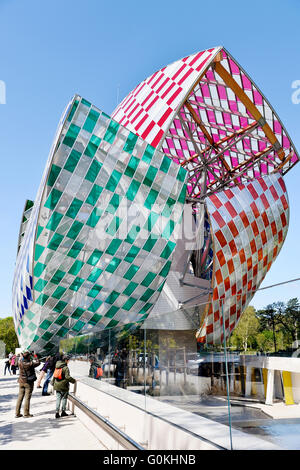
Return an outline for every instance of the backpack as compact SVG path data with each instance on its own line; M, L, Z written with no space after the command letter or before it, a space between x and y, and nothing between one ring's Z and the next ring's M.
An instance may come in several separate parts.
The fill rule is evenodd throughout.
M53 376L56 380L61 380L63 379L62 374L62 368L55 368L55 370Z
M103 376L103 371L102 367L97 367L96 373L96 377L95 378L97 379Z

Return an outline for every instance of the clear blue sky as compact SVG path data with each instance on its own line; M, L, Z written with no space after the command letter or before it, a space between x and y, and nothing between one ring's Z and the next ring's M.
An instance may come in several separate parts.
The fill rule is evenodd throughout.
M78 93L109 114L116 107L118 86L120 100L141 81L158 69L182 57L213 46L224 45L254 80L275 108L300 152L300 104L292 104L292 82L300 79L300 2L296 0L252 0L247 8L242 1L162 0L143 1L61 0L42 1L38 0L0 0L0 79L6 83L6 104L0 104L1 209L0 254L0 316L4 317L11 314L11 291L19 226L25 199L35 197L59 118L70 97ZM300 163L286 177L291 212L289 233L282 251L264 281L265 285L300 277L299 215L300 197ZM271 302L300 296L300 282L257 294L251 303L258 309Z

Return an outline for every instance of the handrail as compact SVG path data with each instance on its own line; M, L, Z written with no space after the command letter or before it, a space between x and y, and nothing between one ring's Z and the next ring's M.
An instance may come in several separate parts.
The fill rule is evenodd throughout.
M75 406L76 406L93 420L97 424L101 426L105 431L127 450L145 450L142 446L121 430L107 419L91 408L81 400L75 396L77 388L77 383L75 383L73 393L68 393L68 398L72 404L72 414L74 414L74 410Z

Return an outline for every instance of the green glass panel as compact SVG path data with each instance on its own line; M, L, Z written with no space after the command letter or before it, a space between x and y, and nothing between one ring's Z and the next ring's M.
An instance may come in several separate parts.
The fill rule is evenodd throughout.
M149 310L153 305L152 303L149 303L145 304L139 312L139 314L143 314Z
M82 128L90 133L92 133L96 124L97 121L100 114L94 110L92 108L89 113L83 126L84 127Z
M50 352L51 351L53 350L54 347L55 349L56 345L54 343L48 342L44 347L45 350Z
M127 168L126 168L124 173L131 178L132 178L138 166L140 160L137 158L133 156L132 155L128 164Z
M135 146L136 142L138 138L139 137L135 134L131 132L130 132L125 144L123 148L123 150L129 153L133 153L132 152Z
M184 182L186 178L187 174L187 172L183 167L179 167L178 174L177 172L177 177L176 177L179 181Z
M55 324L57 324L61 326L63 325L68 318L69 317L63 314L62 314L55 320Z
M68 272L71 274L76 275L77 275L84 264L84 262L79 260L76 260L71 267Z
M96 136L93 135L90 140L85 150L84 154L89 157L93 158L101 142L101 139Z
M123 292L123 294L128 295L126 296L130 296L134 291L138 285L138 284L134 282L130 282L126 288Z
M106 230L106 232L113 236L115 235L119 228L122 221L123 220L116 216L115 216L110 224Z
M85 177L85 179L90 180L88 181L94 182L97 177L100 170L102 166L102 162L101 164L98 160L93 160Z
M40 276L46 267L46 265L39 262L38 262L34 268L34 276L36 277L40 277Z
M63 338L64 337L65 337L69 330L68 328L63 327L58 331L57 331L56 335Z
M77 164L80 159L81 155L82 154L74 149L73 149L70 154L63 168L73 173Z
M48 299L49 297L48 295L44 294L40 294L40 295L36 300L36 302L40 305L44 305Z
M102 251L95 249L89 258L87 262L87 263L92 265L95 266L99 260L103 253Z
M140 231L141 230L139 226L135 225L133 225L129 231L127 236L126 241L127 242L131 244L134 242L137 236Z
M34 260L37 261L43 252L45 248L45 247L42 246L36 243L35 248L35 253Z
M172 234L175 226L175 222L173 220L169 220L167 223L163 232L162 235L163 238L169 239L171 234Z
M120 293L116 291L112 291L110 295L106 298L105 302L111 304L113 304L118 297L119 297Z
M101 315L97 314L96 314L87 322L90 324L95 326L99 321L102 317Z
M113 255L115 254L122 243L123 240L119 239L113 239L106 251L109 254Z
M119 307L113 306L112 305L105 315L105 317L112 318L113 318L119 309Z
M86 223L86 224L91 227L95 227L99 220L103 212L104 211L96 207L95 206Z
M111 121L108 127L104 137L104 140L109 143L112 144L114 140L120 125L116 122L115 121Z
M164 173L168 173L169 168L171 164L171 159L164 155L163 158L160 168L160 170L164 172Z
M48 249L50 249L56 251L63 239L64 238L63 235L56 233L54 233L54 234L50 241L48 245Z
M115 194L114 194L110 201L108 207L107 205L106 211L112 214L114 214L117 209L119 206L120 202L122 198L119 195Z
M143 247L143 249L150 252L154 246L158 239L158 237L156 235L152 234L151 236L151 233Z
M88 309L89 311L96 312L103 302L98 299L95 299Z
M50 173L48 178L47 185L52 186L53 186L62 168L54 164L52 164Z
M102 289L103 287L98 285L94 285L90 291L89 291L87 295L94 298L97 296Z
M132 297L128 299L122 307L122 309L127 310L127 311L131 309L134 304L136 303L137 299L136 299Z
M111 320L106 327L107 329L109 328L113 328L118 325L119 322L115 320Z
M151 284L154 279L155 279L156 275L155 273L149 272L141 283L141 285L146 286L144 287L148 287Z
M186 200L186 185L183 185L183 187L180 194L178 198L178 202L182 204L184 204Z
M117 268L121 262L121 259L115 257L115 259L114 257L106 268L106 272L107 271L111 273L113 273Z
M42 291L47 284L47 281L42 279L39 279L34 286L34 289L40 292Z
M76 221L74 221L69 231L66 236L73 239L77 238L78 235L84 224L80 222Z
M76 99L73 104L72 108L68 117L67 121L71 122L72 120L79 103L78 99L77 101Z
M148 207L146 208L151 209L156 200L159 193L158 192L157 190L151 189L144 203L145 207Z
M88 281L92 282L96 282L100 275L103 271L100 269L96 267L91 271L91 272L88 278Z
M49 195L45 204L45 207L49 208L50 210L54 210L54 209L60 198L62 194L62 192L54 188L53 187Z
M150 232L152 232L154 226L156 222L159 218L159 214L156 213L152 211L151 212L144 226L144 228Z
M77 277L70 286L69 289L76 291L80 288L84 281L84 279Z
M84 245L84 244L81 243L77 241L75 241L68 253L68 256L75 258L77 257Z
M119 171L115 170L113 170L109 179L106 185L106 189L110 190L110 191L114 192L117 186L122 175Z
M72 329L73 330L76 332L78 332L84 327L85 323L79 320L79 321L76 322Z
M143 155L142 160L150 164L155 151L155 148L148 144Z
M170 269L171 263L170 259L164 266L160 272L159 275L163 277L166 277Z
M127 191L126 196L129 200L133 201L138 191L141 184L141 183L133 179Z
M83 98L82 97L81 102L82 104L88 107L91 107L91 103Z
M39 225L38 224L36 239L37 241L39 237L43 230L43 227Z
M50 281L51 282L55 284L59 284L65 275L66 273L58 269L53 276Z
M133 264L132 264L125 274L124 277L125 278L129 280L131 280L134 276L138 270L139 268L139 266L137 266Z
M75 197L69 207L67 212L66 215L71 218L75 218L83 203L84 202L76 198Z
M38 341L40 337L37 335L36 334L33 340L33 342L37 342Z
M140 250L141 249L135 246L132 246L128 252L124 260L130 263L132 263Z
M79 307L73 312L74 313L70 316L73 318L78 319L82 316L85 311L85 310Z
M42 337L43 340L48 341L49 341L49 340L53 335L53 333L51 333L47 331L47 332L44 333Z
M52 297L57 298L55 299L60 299L62 295L63 295L66 290L67 289L61 286L58 286L57 288L52 295Z
M163 250L160 256L163 258L168 259L170 256L176 245L176 244L170 241L169 241Z
M87 203L93 205L91 206L95 206L101 193L103 190L103 188L102 187L97 185L98 184L94 184L88 196L86 201Z
M141 296L140 300L144 302L146 302L155 292L155 290L149 288L149 290L148 288L142 296Z
M154 167L150 165L150 166L144 179L143 184L145 184L150 187L152 186L154 180L158 170Z
M72 147L80 131L80 127L77 126L71 123L66 135L63 141L63 144L68 145L66 146Z
M46 226L47 229L53 231L55 231L57 228L63 216L64 215L57 212L53 212Z

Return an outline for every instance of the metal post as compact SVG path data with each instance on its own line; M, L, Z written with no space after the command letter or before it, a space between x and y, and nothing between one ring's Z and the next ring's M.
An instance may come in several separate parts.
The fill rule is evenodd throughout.
M227 397L228 403L228 418L229 422L230 442L230 446L231 450L233 450L232 441L232 429L231 416L230 403L229 382L228 368L227 355L226 341L225 324L224 311L223 304L224 302L222 298L221 300L221 307L223 323L223 327L224 347L225 362L226 380Z

